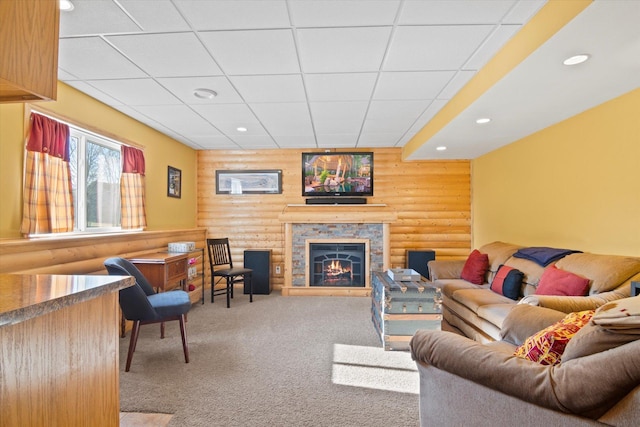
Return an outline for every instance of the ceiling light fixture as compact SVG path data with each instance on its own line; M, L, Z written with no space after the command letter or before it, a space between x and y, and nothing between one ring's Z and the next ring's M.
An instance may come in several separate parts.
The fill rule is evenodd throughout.
M568 58L563 61L563 64L568 66L577 65L582 63L586 61L590 58L590 54L578 54L580 55L575 55Z
M247 128L245 127L237 127L237 131L240 132L246 132L247 130Z
M73 3L69 0L60 0L59 3L59 9L66 12L71 11L75 8L74 7Z
M217 96L217 92L213 91L214 90L203 88L199 88L194 90L193 94L198 98L203 99L212 99Z
M477 125L478 124L485 124L490 122L492 120L489 118L480 118L476 120Z
M440 151L444 151L448 148L445 146L439 146L435 148L437 149L435 150Z

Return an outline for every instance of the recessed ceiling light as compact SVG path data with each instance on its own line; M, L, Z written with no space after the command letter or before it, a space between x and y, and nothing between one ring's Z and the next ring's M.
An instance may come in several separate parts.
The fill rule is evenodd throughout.
M203 88L199 88L194 90L193 94L198 98L203 99L212 99L217 96L217 92L213 91L214 90Z
M71 11L75 8L74 7L73 3L69 0L60 0L59 3L59 9L62 11Z
M246 132L247 130L247 128L245 127L237 127L237 131L240 132Z
M445 146L439 146L435 148L437 149L435 150L440 151L444 151L448 148Z
M478 124L485 124L490 122L492 120L489 118L480 118L476 120L477 125Z
M562 64L570 66L573 65L577 65L582 63L586 61L590 58L590 55L586 54L581 54L573 56L572 56L564 60Z

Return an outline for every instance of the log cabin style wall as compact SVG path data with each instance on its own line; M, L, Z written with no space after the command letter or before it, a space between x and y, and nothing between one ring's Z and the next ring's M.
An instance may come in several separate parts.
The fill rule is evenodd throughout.
M235 264L242 265L244 249L272 249L272 282L275 289L281 289L284 283L284 226L278 217L289 204L303 204L301 153L305 151L319 151L323 150L278 149L274 150L207 150L198 152L197 191L197 226L207 229L207 237L229 237ZM397 213L397 219L390 227L390 262L392 267L404 267L406 250L434 249L438 259L467 257L471 246L471 204L470 161L402 161L400 148L383 148L369 150L374 152L374 196L368 199L369 204L385 204ZM282 194L244 194L240 195L216 194L216 170L269 170L282 169ZM281 274L276 274L276 266L280 266Z

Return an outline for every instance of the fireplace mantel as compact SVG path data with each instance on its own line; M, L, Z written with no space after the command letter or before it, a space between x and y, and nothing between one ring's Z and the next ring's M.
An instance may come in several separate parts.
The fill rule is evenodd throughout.
M348 205L314 205L288 204L279 216L279 221L285 225L285 238L284 285L282 289L282 295L326 295L349 296L369 296L371 292L371 284L367 283L364 288L355 288L294 286L293 279L293 265L294 225L311 224L382 224L382 259L383 269L388 269L390 262L390 241L389 224L397 221L397 213L385 204Z

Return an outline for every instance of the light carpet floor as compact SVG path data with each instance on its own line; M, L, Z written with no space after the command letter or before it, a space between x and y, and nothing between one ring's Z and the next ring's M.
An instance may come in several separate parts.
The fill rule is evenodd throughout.
M191 363L184 364L178 322L167 323L165 340L159 340L159 325L142 326L130 372L123 372L130 335L120 340L120 361L121 411L174 414L168 426L368 426L419 426L418 399L419 380L415 364L407 352L384 352L370 317L371 299L361 297L283 297L276 293L255 296L251 305L247 296L237 292L229 310L220 296L214 304L194 305L188 316L187 329Z

